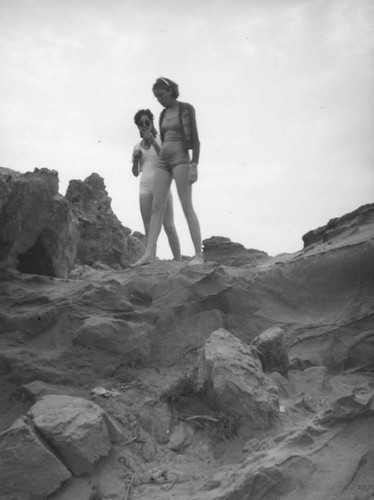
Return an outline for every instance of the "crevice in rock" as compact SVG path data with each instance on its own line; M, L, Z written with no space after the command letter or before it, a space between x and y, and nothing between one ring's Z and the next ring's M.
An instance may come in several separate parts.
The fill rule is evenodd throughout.
M18 262L17 270L23 273L30 274L37 274L55 277L56 275L51 256L50 248L54 249L53 250L52 254L56 254L57 241L57 237L53 231L49 229L45 229L38 237L34 245L24 253L19 255L18 259L19 263Z

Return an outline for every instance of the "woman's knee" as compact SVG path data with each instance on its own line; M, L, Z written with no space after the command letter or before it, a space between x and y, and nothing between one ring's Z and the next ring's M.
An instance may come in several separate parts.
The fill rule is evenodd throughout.
M152 214L163 214L165 210L165 200L161 199L154 199L152 205Z
M165 231L167 235L173 235L177 234L176 229L174 224L170 222L165 222L164 220L163 226Z
M190 200L181 201L181 204L183 212L186 218L193 217L196 215L192 204Z

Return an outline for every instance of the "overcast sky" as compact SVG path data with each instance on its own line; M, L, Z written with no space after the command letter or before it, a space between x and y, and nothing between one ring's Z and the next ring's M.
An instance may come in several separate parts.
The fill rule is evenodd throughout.
M194 186L194 204L201 223L203 239L216 235L225 236L250 248L262 249L272 255L300 250L304 233L374 200L374 1L367 0L0 0L0 165L22 172L44 167L59 171L60 193L64 195L70 179L84 179L94 171L103 177L114 211L124 226L143 231L138 202L138 180L131 175L131 153L139 135L133 123L133 116L139 108L149 107L158 119L161 108L150 90L158 76L170 77L180 85L180 100L190 102L196 109L201 145L199 180ZM185 256L193 253L186 224L175 194L176 222ZM168 258L172 255L162 235L159 246L159 255Z

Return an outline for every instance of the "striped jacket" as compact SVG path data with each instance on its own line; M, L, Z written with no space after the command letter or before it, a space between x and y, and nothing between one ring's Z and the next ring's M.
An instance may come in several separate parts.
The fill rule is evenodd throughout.
M192 162L198 163L199 159L200 149L200 144L197 127L195 111L191 104L178 101L179 107L179 119L182 130L183 140L184 146L186 150L192 150ZM159 125L160 134L162 143L164 140L164 134L162 130L162 122L166 111L166 107L160 114Z

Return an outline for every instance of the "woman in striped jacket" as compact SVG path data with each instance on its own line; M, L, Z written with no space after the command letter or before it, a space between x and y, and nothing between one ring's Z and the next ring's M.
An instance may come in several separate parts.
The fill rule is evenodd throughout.
M192 184L198 180L198 166L200 147L195 111L192 105L178 101L179 94L178 85L170 79L159 77L153 86L154 96L164 108L160 116L160 134L162 143L154 179L152 212L145 254L135 263L134 267L152 263L155 259L155 253L157 240L161 230L165 206L172 180L175 180L178 194L188 225L194 248L195 254L190 263L195 264L203 263L201 243L201 235L199 222L192 203ZM190 158L189 150L192 150L192 158Z

